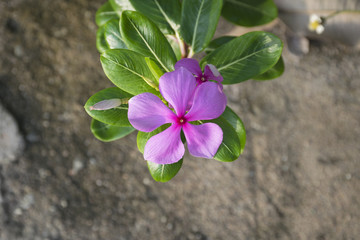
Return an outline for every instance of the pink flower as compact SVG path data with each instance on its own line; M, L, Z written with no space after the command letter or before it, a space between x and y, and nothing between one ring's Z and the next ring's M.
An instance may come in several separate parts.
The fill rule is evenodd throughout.
M210 64L205 65L204 73L203 73L197 60L190 58L186 58L179 60L175 65L175 70L180 68L183 67L189 71L193 74L194 74L199 85L200 84L212 80L216 81L220 84L223 80L223 78L220 74L219 72L214 65Z
M226 105L226 97L217 83L211 82L206 82L197 87L197 83L193 74L184 68L179 68L172 72L166 73L160 78L159 83L160 92L167 102L173 106L174 111L170 110L158 97L150 93L145 93L132 97L129 102L128 118L133 127L144 132L150 132L165 124L169 123L172 125L162 132L150 138L145 146L144 153L144 159L159 164L169 164L177 162L183 157L185 150L184 145L181 140L181 131L185 132L184 133L190 154L197 157L212 158L216 153L223 139L223 133L221 128L217 125L213 123L207 123L196 125L189 122L201 120L210 120L219 117L225 109ZM187 111L188 104L191 98L193 100L191 108Z

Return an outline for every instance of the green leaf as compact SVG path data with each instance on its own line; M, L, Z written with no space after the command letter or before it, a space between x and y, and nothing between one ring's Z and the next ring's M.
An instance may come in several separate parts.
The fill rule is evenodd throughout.
M241 154L244 150L246 142L246 133L244 125L242 121L232 109L228 107L226 107L226 108L222 115L221 115L233 128L237 134L239 138L240 142L241 150L240 148L240 152Z
M234 39L218 48L202 59L201 64L203 67L207 64L212 64L217 67L217 68L224 79L223 84L232 84L241 82L250 79L267 71L276 64L281 55L283 44L279 38L272 34L260 31L258 32L250 32Z
M255 80L259 80L261 81L266 80L270 80L278 77L282 75L284 71L284 62L282 57L280 57L280 58L276 64L274 66L264 73L260 75L254 77L253 79Z
M154 94L159 95L158 91L148 84L155 84L155 79L147 65L144 56L139 53L130 50L124 49L113 49L107 51L102 54L100 58L102 65L104 71L108 78L117 86L123 90L134 95L137 95L144 92L149 92Z
M99 27L103 25L110 20L115 19L119 19L119 17L115 11L113 9L110 3L108 2L107 2L104 4L97 10L95 19L96 23Z
M177 162L172 164L158 164L148 161L147 162L148 168L151 175L155 181L162 182L166 182L172 179L179 171L182 165L183 161L183 159L182 159Z
M146 60L147 65L152 73L156 81L154 82L158 85L159 84L159 80L160 78L164 73L155 62L148 57L145 57L145 62Z
M182 4L182 9L181 22L180 33L183 38L191 47L191 52L190 54L199 52L207 46L211 40L215 32L217 26L221 11L223 0L184 0Z
M121 34L123 37L124 41L129 48L151 58L159 63L162 68L167 72L172 71L177 60L175 55L170 45L163 34L155 24L146 17L141 14L137 12L129 11L124 11L122 14L120 24Z
M224 5L222 11L222 16L229 21L233 23L238 25L250 27L265 24L273 20L277 17L277 8L272 0L225 0Z
M130 0L109 0L109 2L114 10L118 15L119 16L121 16L122 12L126 10L134 10L134 9L131 3L130 4Z
M97 30L96 37L96 46L98 50L100 53L104 52L109 49L109 47L106 41L105 36L105 30L104 26L102 26Z
M223 140L217 152L214 157L214 159L219 161L226 162L231 162L237 160L241 153L241 147L239 138L237 133L232 126L226 119L221 116L219 118L211 120L205 122L211 122L216 124L221 127L221 128L223 132Z
M223 36L221 37L220 37L211 41L207 47L206 46L205 52L208 54L212 52L219 47L236 38L235 36Z
M145 0L147 1L141 0L130 0L130 1L136 10L144 15L150 19L166 34L173 34L179 27L181 15L181 5L179 0Z
M114 19L109 21L100 27L97 32L97 36L96 43L98 51L101 53L105 52L106 50L113 49L126 49L127 47L123 41L119 30L119 19Z
M116 98L125 101L133 96L128 93L123 91L116 87L104 89L98 92L89 98L84 107L87 113L93 118L99 121L110 125L121 126L131 126L128 120L127 114L128 110L127 111L128 105L126 104L122 105L119 107L107 110L90 110L90 107L99 102L105 100L114 99Z
M123 127L115 126L103 123L94 119L92 119L91 126L91 130L94 136L98 139L105 142L109 142L112 141L117 140L128 135L134 131L135 129L132 127Z
M127 49L127 47L123 41L121 35L119 27L119 19L114 19L108 22L104 25L105 31L104 30L105 39L109 47L109 49Z

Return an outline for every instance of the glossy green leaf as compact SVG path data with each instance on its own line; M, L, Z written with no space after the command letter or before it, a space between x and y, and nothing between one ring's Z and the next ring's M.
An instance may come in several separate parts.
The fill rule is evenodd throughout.
M115 19L119 19L119 17L115 11L113 9L110 3L108 2L107 2L104 4L97 10L95 19L96 23L99 27L103 25L110 20Z
M121 126L131 126L128 120L127 114L128 110L128 105L124 104L119 107L107 110L90 110L90 107L99 102L104 100L115 99L120 99L125 102L132 97L132 95L116 87L104 89L98 92L89 98L84 107L87 113L93 118L99 121L110 125Z
M181 15L181 6L179 0L145 0L147 1L141 0L130 0L135 9L139 12L143 14L150 19L166 34L172 34L179 28Z
M106 50L113 49L126 49L127 47L123 41L119 30L119 19L114 19L109 21L100 27L97 32L97 36L96 43L98 51L101 53L105 52Z
M180 33L185 42L191 46L191 51L194 53L200 52L202 50L208 45L214 35L221 11L223 0L184 0L182 4L182 9L181 22Z
M261 81L266 80L270 80L278 77L282 75L284 71L284 62L282 57L280 57L280 58L276 64L274 66L264 73L253 78L255 80L259 80Z
M158 85L159 84L159 80L160 78L164 73L156 63L157 62L155 62L148 57L145 57L145 62L146 60L147 65L152 73L156 81L154 82Z
M217 68L224 79L223 84L232 84L244 81L264 73L276 64L281 55L283 44L281 40L273 34L259 31L260 32L250 32L234 39L218 48L202 59L201 64L203 67L207 64L212 64L217 67Z
M105 30L104 26L102 26L97 30L96 37L96 46L98 50L100 53L104 52L109 49L109 47L106 41L105 36Z
M171 46L157 26L145 16L137 12L131 11L124 11L121 17L120 28L124 41L129 48L151 58L159 63L162 68L167 72L172 71L177 60Z
M235 24L248 27L261 25L269 22L273 20L277 17L277 8L273 1L274 0L225 0L224 5L222 11L222 16L229 21Z
M179 171L182 165L183 161L183 159L181 159L181 160L175 163L171 164L158 164L148 161L147 162L148 168L151 175L155 181L162 182L166 182L172 179Z
M211 41L207 47L206 46L205 52L208 54L212 52L219 47L236 38L235 36L223 36L218 38L217 38Z
M233 127L239 138L240 142L241 150L240 148L240 152L241 154L244 150L246 142L246 133L244 125L242 121L238 116L231 108L227 107L226 108L224 112L221 116Z
M120 31L119 26L119 19L113 19L105 24L104 26L105 30L104 33L106 42L110 49L127 49L127 47L125 43L123 42Z
M241 147L240 140L237 133L230 123L224 118L221 115L219 118L211 120L205 122L210 122L215 123L219 126L220 126L223 132L223 140L217 152L214 157L214 159L219 161L226 162L231 162L237 160L241 153Z
M108 78L117 86L123 90L134 95L137 95L144 92L148 92L159 95L158 91L149 85L150 84L154 85L156 81L149 68L148 67L144 57L142 54L130 50L124 49L112 49L103 53L100 58L103 69Z
M135 129L132 127L125 127L115 126L104 123L101 122L94 119L92 119L91 126L91 130L95 137L100 140L106 142L117 140L126 136L133 132Z
M126 10L134 10L134 8L131 3L130 0L109 0L109 2L114 10L118 15L119 16L121 16L121 13Z

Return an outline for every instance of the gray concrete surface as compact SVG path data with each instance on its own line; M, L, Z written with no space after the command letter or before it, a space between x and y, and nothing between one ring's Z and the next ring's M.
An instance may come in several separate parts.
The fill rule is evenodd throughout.
M334 43L311 42L309 53L302 58L295 57L285 49L286 72L280 79L266 82L249 81L225 88L230 105L244 121L249 136L244 154L234 163L221 163L214 160L196 159L188 155L179 174L167 184L153 182L136 145L136 134L112 143L102 143L95 139L89 129L90 119L82 108L87 98L96 92L111 85L102 71L95 45L95 32L94 13L101 3L97 1L65 1L15 0L0 2L0 102L11 112L26 140L25 152L9 164L0 164L0 240L32 240L153 239L160 240L203 239L357 239L360 234L360 175L360 122L360 84L359 51ZM285 39L285 28L280 22L269 29Z

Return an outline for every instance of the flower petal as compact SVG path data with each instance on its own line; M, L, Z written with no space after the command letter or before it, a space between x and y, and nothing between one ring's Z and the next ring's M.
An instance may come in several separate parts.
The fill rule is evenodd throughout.
M154 130L164 124L172 122L174 118L176 118L175 114L156 96L150 93L143 93L136 96L132 97L129 101L128 117L129 121L133 127L141 131L145 132L149 132Z
M186 117L188 121L205 120L215 119L221 115L224 111L226 107L227 102L226 97L221 88L217 83L211 82L206 82L198 86L194 96L194 100L191 108L187 114Z
M196 157L213 158L217 151L222 141L223 137L223 133L221 128L217 124L211 123L207 123L200 125L184 124L183 129L187 143L190 154Z
M223 81L223 77L221 76L219 72L214 65L210 64L207 64L205 67L204 71L204 75L207 81L208 80L214 80L220 83Z
M183 157L185 150L184 146L181 140L180 134L181 130L181 126L174 124L162 132L150 138L146 144L144 150L144 159L159 164L169 164L177 162Z
M159 88L162 95L174 108L178 116L184 116L187 107L189 102L193 95L196 88L196 82L195 78L189 71L184 68L180 68L174 71L166 73L160 78L159 83Z
M183 67L189 71L193 74L197 76L201 76L202 75L202 71L198 62L196 59L189 58L185 58L180 60L175 64L175 70L179 69L179 68Z
M317 34L322 34L324 31L324 26L322 25L318 25L320 26L317 26L315 31L316 31Z
M316 22L321 23L322 21L320 17L321 16L315 15L317 14L314 14L310 15L310 22Z

